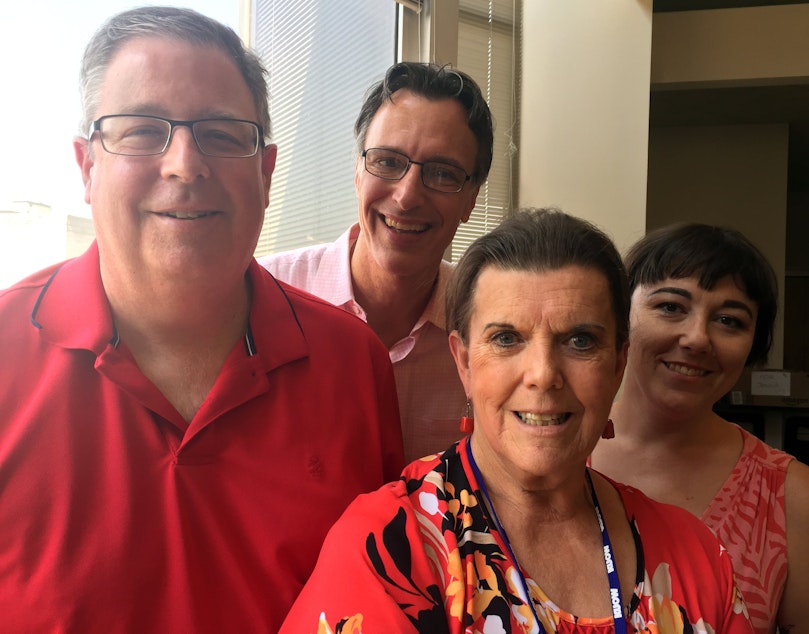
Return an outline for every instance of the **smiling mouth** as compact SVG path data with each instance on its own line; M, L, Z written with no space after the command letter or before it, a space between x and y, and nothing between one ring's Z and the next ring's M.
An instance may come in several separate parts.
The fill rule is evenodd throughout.
M382 216L386 226L400 233L421 233L425 231L429 228L429 224L407 224L398 222L386 216Z
M204 212L160 212L156 215L183 220L193 220L214 215L218 212L206 211Z
M562 424L568 420L571 415L570 413L550 414L540 414L529 412L516 412L517 417L524 423L528 425L541 427L548 426L557 426Z
M706 370L697 369L674 363L670 363L664 362L664 364L669 370L685 376L696 377L706 376L710 372Z

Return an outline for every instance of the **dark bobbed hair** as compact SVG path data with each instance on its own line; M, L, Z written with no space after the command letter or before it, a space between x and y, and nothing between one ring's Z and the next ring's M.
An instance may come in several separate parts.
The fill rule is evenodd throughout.
M650 232L631 247L625 258L632 293L638 285L656 284L666 279L697 278L699 287L710 291L722 278L732 277L737 285L759 307L752 346L745 365L752 365L766 362L773 340L773 331L777 310L778 283L774 270L762 253L739 231L731 228L697 223L676 223Z
M244 45L238 35L230 28L217 21L190 9L161 6L145 6L121 12L108 19L94 34L85 49L80 72L80 90L83 114L79 132L82 136L86 135L96 115L106 72L115 54L130 40L139 37L151 37L172 38L196 44L219 48L232 59L245 81L253 99L258 119L257 123L264 129L265 141L271 137L267 82L267 72L259 56Z
M490 109L476 82L466 73L443 66L428 63L402 62L390 67L382 80L374 84L367 92L354 128L358 154L365 150L365 138L371 122L379 109L384 103L393 101L393 96L397 91L405 89L421 97L431 100L453 99L460 103L467 114L467 123L477 142L477 153L474 170L470 177L474 185L479 185L486 180L492 162L493 148L493 124Z
M469 328L477 279L485 268L490 266L504 270L545 272L575 265L602 273L608 284L616 325L616 345L619 350L628 339L630 296L626 271L619 253L611 240L606 234L589 222L567 214L555 208L524 208L516 211L491 231L475 240L460 259L449 283L446 295L447 331L457 330L463 341L468 344Z

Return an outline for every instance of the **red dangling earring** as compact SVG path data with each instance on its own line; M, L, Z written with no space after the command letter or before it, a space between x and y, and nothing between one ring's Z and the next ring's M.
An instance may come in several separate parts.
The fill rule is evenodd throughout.
M463 433L471 433L474 428L474 419L471 413L471 402L467 399L466 408L466 415L461 417L460 431Z
M614 423L613 423L612 419L608 418L606 425L602 433L601 438L606 439L611 439L615 437Z

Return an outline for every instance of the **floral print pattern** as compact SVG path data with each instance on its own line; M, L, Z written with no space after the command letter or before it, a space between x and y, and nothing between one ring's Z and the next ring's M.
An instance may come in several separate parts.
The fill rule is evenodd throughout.
M316 570L281 631L326 634L354 634L397 631L440 633L528 634L541 632L534 615L535 611L545 632L603 634L615 631L612 619L571 615L555 604L531 578L525 578L531 596L525 596L519 570L489 518L464 452L465 439L439 456L410 464L399 481L355 501L327 539ZM692 632L752 632L734 584L728 557L712 534L696 519L681 510L654 503L634 489L618 485L638 547L638 579L626 610L629 632L657 634Z

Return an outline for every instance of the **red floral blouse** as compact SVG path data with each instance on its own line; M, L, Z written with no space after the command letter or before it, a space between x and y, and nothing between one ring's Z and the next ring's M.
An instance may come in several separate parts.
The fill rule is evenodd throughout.
M613 633L613 619L570 614L552 601L530 578L526 578L531 597L526 597L517 567L481 502L479 487L465 455L464 439L439 456L410 463L399 480L356 500L329 533L314 572L284 623L280 633L359 634L402 632L506 634L540 632L533 613L538 615L545 632ZM635 590L625 607L629 632L645 633L724 632L752 633L744 604L735 586L728 554L703 523L684 510L652 501L637 490L616 483L637 542L638 568Z

